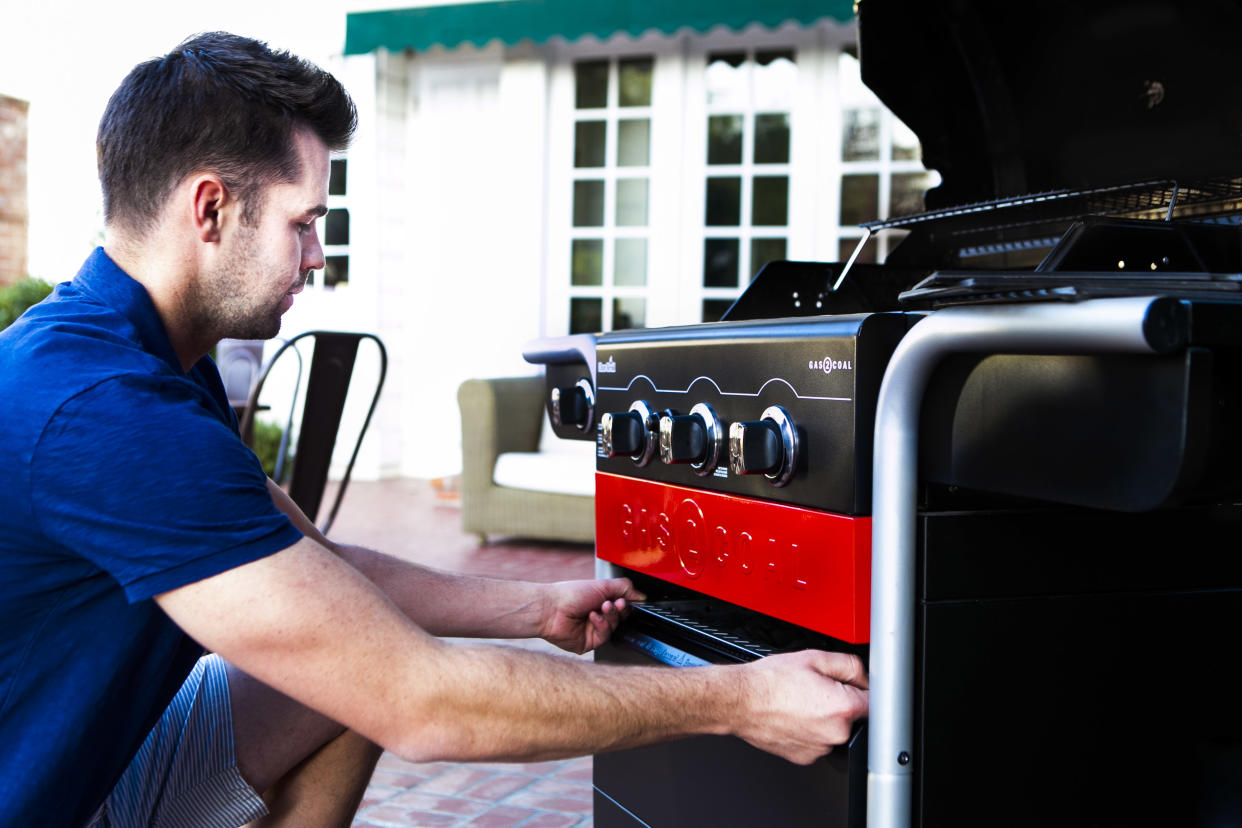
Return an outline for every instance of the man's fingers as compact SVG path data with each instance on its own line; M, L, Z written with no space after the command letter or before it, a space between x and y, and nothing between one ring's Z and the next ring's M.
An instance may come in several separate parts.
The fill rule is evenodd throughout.
M646 596L635 588L632 582L627 578L615 578L606 582L609 594L632 601L642 601L646 599Z
M840 682L865 690L869 687L867 674L861 660L856 656L850 654L835 652L815 651L813 665L817 671Z

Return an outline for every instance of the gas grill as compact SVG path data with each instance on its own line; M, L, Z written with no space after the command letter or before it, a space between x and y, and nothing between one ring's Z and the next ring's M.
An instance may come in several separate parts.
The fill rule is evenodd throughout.
M1058 3L1020 10L1012 4L863 0L858 7L864 79L923 140L926 163L944 176L925 213L866 224L867 233L908 232L885 264L776 262L765 268L719 323L538 340L525 357L546 367L549 416L559 436L597 442L597 558L601 574L625 573L648 595L597 658L687 668L812 647L857 653L870 665L872 711L848 745L803 769L724 737L703 737L596 757L596 823L601 826L1242 825L1242 645L1242 435L1242 84L1220 73L1242 32L1242 9L1232 3Z

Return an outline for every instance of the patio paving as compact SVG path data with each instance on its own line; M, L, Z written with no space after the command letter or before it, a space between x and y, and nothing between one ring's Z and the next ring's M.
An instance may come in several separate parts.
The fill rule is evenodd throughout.
M466 826L473 828L585 828L593 825L590 757L553 762L523 763L409 763L388 752L381 759L353 825L357 828L398 828ZM593 577L592 546L500 538L481 545L477 537L462 533L456 500L451 489L431 481L401 478L374 482L351 482L330 535L335 539L369 547L434 567L476 575L544 581ZM561 653L542 641L503 643Z

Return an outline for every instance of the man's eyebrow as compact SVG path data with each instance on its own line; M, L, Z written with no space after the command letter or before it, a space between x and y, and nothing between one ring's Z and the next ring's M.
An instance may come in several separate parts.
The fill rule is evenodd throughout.
M325 215L328 211L327 205L320 204L303 211L305 216L320 217Z

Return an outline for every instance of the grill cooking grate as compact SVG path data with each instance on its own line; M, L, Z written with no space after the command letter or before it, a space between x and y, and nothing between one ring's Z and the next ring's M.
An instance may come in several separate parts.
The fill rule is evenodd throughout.
M870 232L881 230L918 230L938 236L974 236L1025 228L1029 229L1064 224L1089 215L1143 219L1221 217L1242 214L1242 178L1220 178L1185 182L1164 180L1085 189L1046 192L952 207L862 224Z

